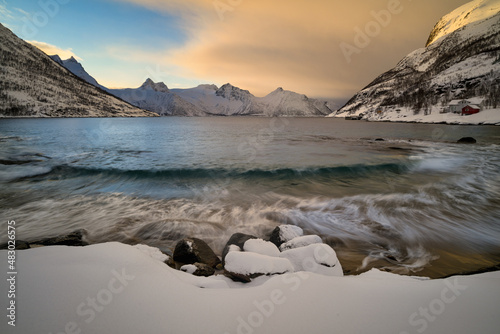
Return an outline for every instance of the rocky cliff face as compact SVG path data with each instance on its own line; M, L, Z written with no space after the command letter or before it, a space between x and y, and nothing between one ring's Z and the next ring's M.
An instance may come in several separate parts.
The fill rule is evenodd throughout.
M114 117L155 116L153 113L139 109L113 96L75 76L59 63L53 60L40 50L15 36L11 31L0 24L0 117Z

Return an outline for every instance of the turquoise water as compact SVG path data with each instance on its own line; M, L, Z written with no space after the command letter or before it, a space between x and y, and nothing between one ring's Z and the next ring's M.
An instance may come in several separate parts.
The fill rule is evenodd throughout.
M143 243L167 249L184 236L203 237L219 254L231 233L242 232L264 237L278 224L294 224L320 236L335 248L344 267L350 274L376 267L400 273L424 275L435 277L497 264L500 259L500 132L496 127L377 123L312 118L298 119L227 117L201 118L173 118L115 119L22 119L0 120L0 213L3 219L16 219L18 239L33 240L85 227L92 242L119 241L130 243ZM456 139L471 135L479 140L477 145L458 145ZM6 240L6 231L0 231L0 241Z

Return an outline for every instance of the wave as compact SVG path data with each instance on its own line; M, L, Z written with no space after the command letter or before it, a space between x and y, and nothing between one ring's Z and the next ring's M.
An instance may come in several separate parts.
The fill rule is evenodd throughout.
M291 179L299 177L357 177L369 175L376 173L403 173L411 169L407 163L386 163L375 165L364 165L360 164L347 166L325 167L292 168L260 169L259 168L246 170L239 168L232 169L212 168L163 169L161 170L154 169L150 170L127 170L112 168L101 168L61 165L54 166L48 170L44 169L43 173L28 175L22 179L45 178L50 179L55 178L60 179L102 175L102 176L117 177L128 179L216 179L225 178L264 179L268 178L279 179Z

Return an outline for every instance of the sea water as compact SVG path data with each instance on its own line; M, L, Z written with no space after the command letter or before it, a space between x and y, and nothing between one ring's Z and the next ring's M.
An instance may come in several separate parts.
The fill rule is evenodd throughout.
M91 243L117 241L132 244L143 243L170 251L178 240L186 236L203 238L219 253L232 233L240 232L266 238L276 225L293 224L304 229L307 234L317 234L335 249L347 273L356 274L374 267L398 273L436 277L479 269L500 263L500 131L498 127L381 123L324 118L272 118L226 117L192 118L169 117L165 118L93 119L0 119L0 217L5 221L16 220L16 239L32 241L85 228ZM473 145L456 144L457 139L470 135L479 141ZM7 241L7 229L0 229L0 243Z

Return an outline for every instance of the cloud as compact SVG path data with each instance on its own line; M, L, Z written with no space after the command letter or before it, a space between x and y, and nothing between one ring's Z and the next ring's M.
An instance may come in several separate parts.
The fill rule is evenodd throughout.
M14 18L11 11L6 8L7 4L6 4L5 0L2 0L0 3L0 17L2 20L2 21L15 19Z
M43 42L32 40L34 41L26 41L29 43L35 46L44 52L48 55L59 55L62 60L67 59L73 57L76 59L81 61L82 59L75 54L72 50L71 48L63 49L60 48L54 45L53 45Z
M229 82L262 96L279 86L315 97L347 98L366 85L378 75L391 68L404 56L415 49L424 46L429 33L437 20L443 15L467 1L463 0L451 0L444 2L429 0L414 1L382 0L356 0L346 1L324 0L216 0L212 1L200 0L114 0L138 4L151 9L181 16L189 39L184 46L174 49L166 48L163 56L158 62L177 66L184 76L200 78L217 82ZM342 49L341 45L353 47L351 54Z

